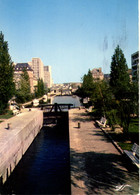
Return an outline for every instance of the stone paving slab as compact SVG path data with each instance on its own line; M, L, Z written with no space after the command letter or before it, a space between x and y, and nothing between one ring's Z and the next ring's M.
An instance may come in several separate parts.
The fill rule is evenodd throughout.
M27 121L32 117L30 116L34 116L35 115L37 110L38 110L40 109L33 108L30 112L29 109L22 109L22 112L21 113L17 115L12 117L13 118L5 119L0 119L0 120L4 121L0 123L0 138L2 138L2 136L7 136L5 135L9 134L8 129L7 130L8 125L6 124L10 123L10 128L11 126L12 133L17 130L14 129L21 128L21 126L22 126L26 125ZM10 132L10 129L9 130Z
M101 129L96 127L94 122L87 114L83 108L82 110L76 109L71 109L69 112L69 122L70 144L70 149L71 171L71 195L98 194L138 194L139 190L139 176L137 171L133 171L131 172L127 170L122 161L122 157L118 151L111 142L104 134ZM78 128L78 123L80 123L80 128ZM125 187L121 185L126 185ZM121 189L118 191L116 190Z

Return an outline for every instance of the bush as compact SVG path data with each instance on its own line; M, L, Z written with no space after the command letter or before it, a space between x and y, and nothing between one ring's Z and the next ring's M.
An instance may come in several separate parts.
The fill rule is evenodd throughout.
M6 109L3 114L4 115L0 115L0 119L7 119L12 117L13 115L13 114L12 110L8 110Z
M114 130L114 125L119 124L120 124L120 120L118 116L118 112L117 109L113 109L111 110L106 112L106 115L109 126L111 126Z

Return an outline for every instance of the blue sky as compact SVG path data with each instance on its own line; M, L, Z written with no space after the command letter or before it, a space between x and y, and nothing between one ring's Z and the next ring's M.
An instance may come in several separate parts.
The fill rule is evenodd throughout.
M89 69L102 67L102 71L105 73L110 73L110 68L111 58L117 45L119 44L124 53L129 68L131 68L131 54L138 50L138 0L0 0L0 31L4 32L5 39L9 45L9 52L13 61L16 62L26 62L31 61L32 57L40 57L45 65L50 65L52 68L52 75L54 83L75 82L80 82L83 75L87 73Z

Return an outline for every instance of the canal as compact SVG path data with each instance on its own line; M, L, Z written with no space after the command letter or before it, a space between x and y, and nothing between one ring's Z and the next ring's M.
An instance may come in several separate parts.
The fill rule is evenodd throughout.
M49 127L49 126L43 127L40 132L31 145L9 178L6 183L2 186L0 190L1 194L71 194L70 179L70 162L69 139L68 116L67 111L66 113L67 120L59 121L58 125ZM80 105L79 99L74 97L66 97L55 97L52 103L73 103L75 107L81 106Z

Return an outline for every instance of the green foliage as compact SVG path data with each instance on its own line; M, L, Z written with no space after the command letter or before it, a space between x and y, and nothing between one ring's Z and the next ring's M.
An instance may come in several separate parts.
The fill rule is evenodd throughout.
M23 74L22 72L20 83L20 87L18 91L16 93L16 97L17 97L16 101L19 103L23 103L27 101L30 101L31 99L30 84L29 76L27 70L25 69L23 69Z
M120 100L121 99L127 98L127 95L130 89L130 81L129 76L127 72L128 69L127 65L126 60L122 51L119 47L118 45L117 48L116 47L115 52L112 58L111 67L110 81L110 85L112 88L112 90L116 98L116 99Z
M119 142L118 144L121 148L123 150L129 150L130 151L133 145L134 144L129 143Z
M5 110L5 113L2 115L0 115L0 119L8 119L12 117L13 117L13 113L12 110Z
M118 45L117 47L112 58L111 67L110 81L110 85L112 89L112 91L116 100L119 100L116 108L118 112L117 116L119 117L121 125L125 134L128 134L128 130L130 121L130 114L131 114L138 111L135 110L138 110L138 86L134 86L134 84L132 84L131 85L129 76L127 72L128 68L127 65L126 60L122 51L119 47Z
M115 128L113 127L117 124L120 124L120 121L118 115L118 110L116 109L111 109L112 110L108 110L106 113L107 120L110 127L112 127L113 130Z
M83 98L88 97L89 97L94 107L93 111L93 115L100 118L103 116L107 117L108 123L112 128L117 124L122 125L125 136L127 134L128 136L128 131L130 122L130 118L131 114L138 115L138 110L139 106L138 102L139 98L138 93L138 80L134 83L130 83L129 75L128 75L127 71L128 69L125 57L121 49L120 49L118 45L117 47L112 58L111 67L110 81L109 83L103 80L102 81L98 80L99 81L93 79L92 74L89 69L88 74L83 75L83 80L82 87L77 90L76 94Z
M8 44L5 40L4 42L4 36L1 31L0 34L0 113L2 113L7 107L9 99L13 96L14 92L13 72L13 67L12 63L11 58L8 51Z
M128 136L125 135L127 134L119 134L113 133L111 132L110 134L114 141L116 141L123 150L131 150L133 143L135 143L139 144L139 119L137 118L131 118L129 127L128 132Z
M136 118L131 118L129 128L129 133L139 133L139 118L135 117Z
M102 116L106 116L106 112L111 109L112 98L112 94L109 86L107 82L103 80L101 81L99 81L93 82L93 90L92 94L91 99L93 105L96 110L96 114Z
M139 86L138 81L131 83L129 96L130 102L131 114L136 115L138 116L139 112Z
M93 92L93 79L91 71L89 70L87 75L85 74L82 79L83 81L81 89L82 94L81 92L82 97L91 97L91 96Z
M130 121L130 113L131 115L129 103L128 101L121 101L118 108L120 116L121 121L121 125L123 128L124 133L127 134L128 132L129 125Z
M37 88L35 94L36 97L42 97L45 93L44 83L42 79L39 79L38 81Z

